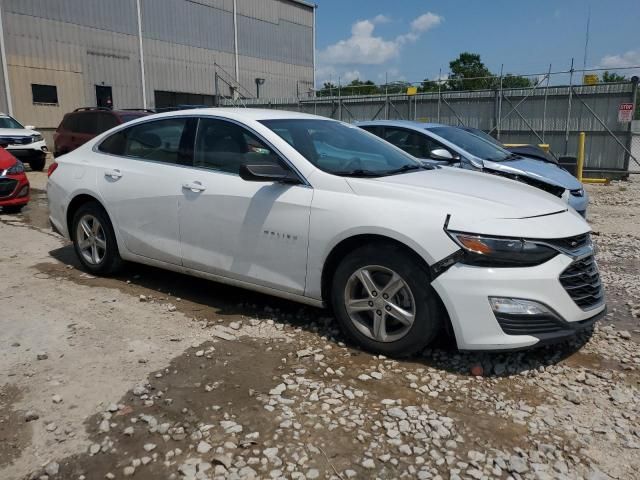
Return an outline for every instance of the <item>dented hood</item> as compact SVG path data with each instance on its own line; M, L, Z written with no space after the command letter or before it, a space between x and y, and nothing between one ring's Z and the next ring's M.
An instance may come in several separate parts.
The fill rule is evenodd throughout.
M571 190L577 190L583 187L581 183L571 174L557 165L547 162L526 157L520 157L499 162L484 160L483 165L485 170L490 170L515 175L524 176L553 185L562 187Z
M348 183L356 194L388 199L391 202L400 202L410 208L417 207L421 209L436 208L452 218L450 228L478 233L501 235L534 236L538 238L548 238L574 235L589 230L588 226L578 214L568 209L567 204L557 197L523 183L477 172L447 167L371 179L347 178Z

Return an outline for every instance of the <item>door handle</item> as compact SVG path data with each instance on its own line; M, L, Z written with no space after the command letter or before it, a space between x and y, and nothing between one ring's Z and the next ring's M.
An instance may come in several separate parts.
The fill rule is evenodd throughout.
M195 193L201 192L206 190L206 186L205 188L200 182L196 181L192 182L183 184L182 187L184 189L189 190Z
M114 170L105 171L104 175L107 177L111 178L115 180L120 178L123 176L119 169L112 169Z

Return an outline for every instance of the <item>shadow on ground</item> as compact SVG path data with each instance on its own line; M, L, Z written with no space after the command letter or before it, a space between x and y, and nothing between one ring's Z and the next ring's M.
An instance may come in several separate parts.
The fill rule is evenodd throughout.
M40 269L46 274L65 277L72 281L86 285L113 288L135 296L143 295L154 300L175 305L178 310L197 321L205 322L209 326L214 324L249 318L272 319L276 322L294 326L328 340L333 344L346 343L329 311L301 305L297 303L259 293L153 267L128 263L123 271L111 278L94 278L84 273L71 244L49 252L60 264L41 264ZM432 367L456 374L470 375L472 367L482 366L482 376L509 376L555 364L578 352L591 336L592 332L588 330L572 340L555 345L516 352L461 352L456 349L454 341L444 333L436 341L433 346L419 355L404 361ZM353 346L352 355L370 355Z

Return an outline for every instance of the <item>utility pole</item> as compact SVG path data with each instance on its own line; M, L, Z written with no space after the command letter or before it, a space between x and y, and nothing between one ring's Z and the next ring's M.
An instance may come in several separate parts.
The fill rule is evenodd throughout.
M586 27L585 43L584 52L583 66L583 70L586 70L588 57L588 50L590 31L591 6L589 4L588 9L588 13Z

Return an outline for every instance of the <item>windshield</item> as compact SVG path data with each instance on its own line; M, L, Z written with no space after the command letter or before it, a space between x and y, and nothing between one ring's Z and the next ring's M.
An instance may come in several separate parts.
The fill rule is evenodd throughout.
M487 133L481 130L467 127L458 127L465 131L477 136L496 145L502 148L502 144L496 139Z
M425 168L418 161L384 141L356 127L329 120L303 119L286 119L284 120L266 120L261 122L286 141L311 163L322 170L333 174L347 176L382 176Z
M483 160L498 161L502 161L511 158L513 155L508 151L501 147L478 136L456 127L450 127L445 126L441 127L433 127L426 129L450 142L469 153Z
M21 124L11 117L5 116L7 117L4 116L0 117L0 128L11 129L22 129L24 128Z

